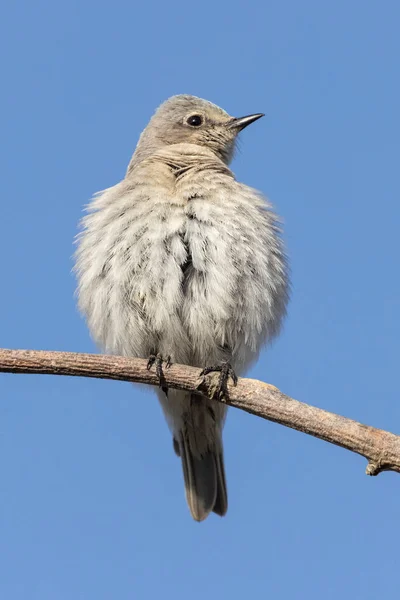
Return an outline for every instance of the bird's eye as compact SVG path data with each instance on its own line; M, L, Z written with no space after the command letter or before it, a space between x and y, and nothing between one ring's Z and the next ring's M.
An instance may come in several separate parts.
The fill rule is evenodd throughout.
M187 124L194 127L198 127L202 125L203 121L203 119L201 115L191 115L187 120Z

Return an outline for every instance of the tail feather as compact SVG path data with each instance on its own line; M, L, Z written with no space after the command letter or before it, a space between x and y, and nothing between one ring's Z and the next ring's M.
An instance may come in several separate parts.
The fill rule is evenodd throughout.
M191 514L196 521L203 521L211 511L223 517L227 511L227 490L224 466L222 440L222 431L226 410L225 406L193 394L172 389L168 390L168 395L158 388L158 396L173 435L173 448L177 456L181 458L183 471L186 498Z
M216 460L217 474L217 493L215 503L212 511L220 516L224 516L226 514L228 506L227 491L224 463L222 448L221 444L221 450L215 456Z
M226 484L223 460L221 440L219 439L215 447L208 450L201 456L194 456L189 444L186 436L184 434L180 436L179 445L180 454L182 461L186 497L189 508L193 518L197 521L203 521L209 514L212 511L221 516L225 515L227 508L227 497Z

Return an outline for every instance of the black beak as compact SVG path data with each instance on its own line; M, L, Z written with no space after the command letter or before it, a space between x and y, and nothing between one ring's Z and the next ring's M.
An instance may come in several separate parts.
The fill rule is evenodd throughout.
M226 125L230 129L237 129L239 132L252 123L264 116L266 116L262 113L254 114L238 118L234 118Z

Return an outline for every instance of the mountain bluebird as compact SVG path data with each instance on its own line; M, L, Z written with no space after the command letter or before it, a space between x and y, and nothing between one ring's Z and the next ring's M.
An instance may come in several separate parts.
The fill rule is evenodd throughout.
M157 393L172 432L175 452L181 457L187 502L194 520L201 521L212 511L221 516L227 512L227 492L223 459L222 432L226 411L224 404L187 392L168 389L162 383L162 359L198 367L217 365L204 371L220 370L219 396L226 394L226 376L244 372L257 357L261 347L278 333L285 313L288 296L288 270L277 217L259 192L236 181L228 165L232 158L238 133L263 115L258 113L235 119L215 104L190 95L177 95L160 106L141 135L124 180L95 195L83 220L76 256L79 304L95 341L105 352L133 357L149 357L148 368L155 362L161 385Z

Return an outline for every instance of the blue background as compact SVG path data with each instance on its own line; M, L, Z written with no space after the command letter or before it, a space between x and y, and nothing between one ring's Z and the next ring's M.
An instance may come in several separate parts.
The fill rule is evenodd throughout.
M283 217L293 273L293 294L285 329L278 342L264 354L249 375L272 383L295 398L396 433L400 428L399 385L399 144L399 2L319 1L168 3L88 0L63 2L17 0L4 6L0 27L2 64L1 123L1 236L2 273L0 343L3 347L91 352L96 350L75 307L72 267L73 240L83 207L93 192L117 183L123 176L139 134L158 105L170 95L187 92L212 100L236 116L262 111L267 116L242 134L241 150L232 165L239 180L265 191ZM226 518L211 517L200 525L191 520L184 498L181 468L160 409L151 392L123 383L57 377L0 375L0 597L6 600L155 599L253 598L368 599L398 598L400 478L394 472L367 478L364 459L332 445L232 409L224 432L230 507Z

